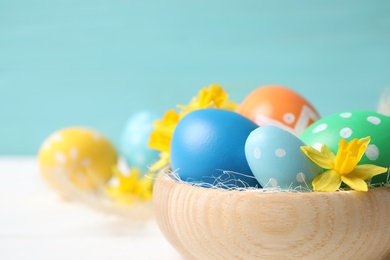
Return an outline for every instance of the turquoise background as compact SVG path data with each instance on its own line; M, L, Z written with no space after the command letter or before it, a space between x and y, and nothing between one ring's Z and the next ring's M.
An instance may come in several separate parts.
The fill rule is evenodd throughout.
M215 82L223 86L233 100L240 102L249 92L262 85L269 84L279 84L289 86L304 95L323 116L346 110L357 109L375 110L381 91L390 84L390 1L348 1L344 0L318 1L292 1L286 0L264 1L207 1L151 0L143 1L121 0L71 0L63 1L41 0L0 0L0 155L35 154L43 140L56 129L72 125L86 125L100 130L117 143L123 126L128 116L142 109L153 109L161 112L187 102L203 87Z

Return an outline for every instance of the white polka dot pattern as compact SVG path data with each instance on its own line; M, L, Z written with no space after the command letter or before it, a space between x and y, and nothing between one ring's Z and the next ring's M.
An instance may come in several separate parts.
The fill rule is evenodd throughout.
M48 138L51 140L49 141L56 142L61 142L63 139L62 135L59 133L55 133L52 137Z
M271 179L270 177L269 182L272 187L277 187L278 183L276 179L272 178Z
M86 158L82 160L81 159L80 165L84 167L89 167L87 166L91 165L92 161L91 158Z
M296 180L301 183L305 182L306 177L304 173L301 172L296 175Z
M322 147L322 144L320 143L315 143L312 147L316 149L316 150L320 152Z
M321 124L317 126L313 129L313 131L311 132L316 133L326 130L328 126L327 124Z
M73 161L77 160L79 151L78 151L77 147L72 147L69 152L69 155L72 161L73 159Z
M347 127L346 127L340 130L340 136L343 138L349 138L352 134L353 132L351 128Z
M352 113L348 112L344 112L346 113L342 113L341 112L340 117L346 118L350 118L352 115Z
M284 149L280 148L275 150L275 155L278 157L284 157L286 155L286 151Z
M374 161L378 159L380 153L378 148L375 144L372 144L368 145L366 150L365 153L368 159L371 159L369 160Z
M381 119L375 116L369 116L367 119L367 121L375 125L379 125L381 123Z
M287 113L283 115L283 119L285 123L290 124L291 124L295 121L295 117L294 114L290 113Z
M256 147L254 150L254 157L255 159L259 159L261 156L261 152L260 148Z
M67 160L65 154L61 152L56 152L54 155L55 161L56 161L61 164L67 163L66 162Z

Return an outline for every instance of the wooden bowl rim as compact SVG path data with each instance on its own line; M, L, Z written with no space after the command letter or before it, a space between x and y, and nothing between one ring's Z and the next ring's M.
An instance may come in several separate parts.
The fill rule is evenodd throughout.
M221 193L226 193L230 195L239 196L248 196L249 193L252 196L313 196L325 196L323 195L333 196L350 194L352 196L359 194L374 193L378 192L384 189L390 189L390 185L368 189L368 191L345 190L330 192L322 192L318 191L302 192L278 191L268 191L264 192L253 190L230 190L219 188L209 188L190 185L184 182L178 182L167 173L167 169L163 169L157 176L156 181L163 181L171 184L172 185L178 185L187 186L185 187L194 191L198 191L203 190L204 192Z

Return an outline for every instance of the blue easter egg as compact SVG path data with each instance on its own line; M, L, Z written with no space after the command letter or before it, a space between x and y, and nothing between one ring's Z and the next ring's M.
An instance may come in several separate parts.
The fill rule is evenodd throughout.
M153 130L153 122L159 118L159 116L157 113L150 111L141 111L131 116L127 121L123 129L120 141L120 145L121 151L125 158L129 166L136 167L140 169L142 173L148 172L148 168L152 164L158 160L159 151L149 148L148 146L150 135Z
M299 186L305 189L312 189L312 180L324 171L321 168L310 160L302 151L300 147L305 145L301 140L292 134L275 126L262 126L253 131L248 137L245 146L245 152L248 163L254 175L263 187L279 187L282 189L293 189Z
M246 161L244 149L245 142L250 132L258 127L255 123L241 115L231 111L219 109L203 109L196 110L188 114L180 120L173 133L171 144L171 162L172 170L176 172L183 181L206 183L205 188L210 184L222 187L260 187L253 175ZM225 174L224 171L230 171Z

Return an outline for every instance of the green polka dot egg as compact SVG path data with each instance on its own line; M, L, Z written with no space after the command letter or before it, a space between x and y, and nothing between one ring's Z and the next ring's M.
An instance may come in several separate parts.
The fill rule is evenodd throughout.
M371 137L371 141L366 150L359 164L372 164L384 167L390 167L390 117L371 111L348 111L350 112L337 113L321 119L314 123L303 132L299 137L306 145L311 146L320 151L322 144L327 145L335 153L337 153L339 141L343 139L350 141L355 138L359 139L369 136ZM373 178L371 184L383 183L387 183L387 172Z

